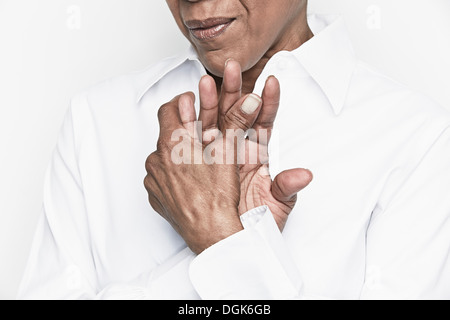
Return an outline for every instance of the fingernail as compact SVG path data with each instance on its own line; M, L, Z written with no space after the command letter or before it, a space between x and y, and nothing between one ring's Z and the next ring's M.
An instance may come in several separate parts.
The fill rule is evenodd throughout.
M241 110L245 113L249 115L254 113L258 108L262 102L262 99L258 96L254 94L250 94L244 101L241 107Z
M266 83L272 78L278 79L273 75L270 75L268 78L267 76Z

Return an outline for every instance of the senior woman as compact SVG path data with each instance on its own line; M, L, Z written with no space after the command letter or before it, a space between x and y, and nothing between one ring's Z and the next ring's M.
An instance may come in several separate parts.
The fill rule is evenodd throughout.
M19 296L23 298L67 298L246 299L359 299L450 298L450 116L448 111L357 61L341 18L306 15L306 0L167 0L169 6L182 33L191 43L190 49L140 72L106 81L73 98L46 180L43 212ZM141 180L146 174L144 190Z

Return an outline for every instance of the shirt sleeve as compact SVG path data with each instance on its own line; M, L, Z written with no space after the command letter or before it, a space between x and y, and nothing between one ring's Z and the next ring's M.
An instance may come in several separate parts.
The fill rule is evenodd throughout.
M195 288L202 299L210 300L223 299L270 299L295 299L301 297L302 283L299 273L289 253L283 238L268 207L259 207L248 212L240 218L244 226L244 230L225 239L207 249L193 260L190 267L190 278Z
M87 116L82 114L87 104L85 97L79 96L72 100L72 105L65 119L53 157L45 178L43 212L39 221L25 273L18 294L18 299L194 299L198 297L190 282L188 274L189 265L195 256L189 249L184 250L164 263L133 280L126 283L115 283L104 287L100 287L94 259L81 178L79 172L77 160L77 150L84 131L79 119Z
M380 208L375 212L369 227L367 236L366 278L361 299L450 299L450 128L446 129L429 149L420 162L392 198L380 204Z
M380 208L374 213L367 232L365 281L361 289L361 299L450 299L450 129L446 129L426 153L413 171L388 203L380 203ZM267 207L261 207L246 213L242 218L244 230L210 247L192 261L190 269L191 280L201 299L328 299L324 297L304 295L301 277L271 214Z

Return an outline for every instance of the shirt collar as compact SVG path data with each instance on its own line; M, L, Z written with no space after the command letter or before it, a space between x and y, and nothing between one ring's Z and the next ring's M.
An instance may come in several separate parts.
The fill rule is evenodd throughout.
M136 101L138 104L145 94L156 84L169 73L177 68L187 61L197 61L201 66L201 63L198 58L198 56L192 45L188 49L176 56L168 58L161 62L151 66L143 72L144 76L137 85L138 93L136 97Z
M356 66L356 58L351 41L342 16L324 15L308 15L308 22L315 36L292 53L321 88L327 97L336 115L340 113L344 106L352 77Z
M321 88L327 97L336 115L340 113L344 106L351 80L356 64L356 60L353 48L342 16L324 15L317 15L313 14L308 16L308 22L315 36L307 42L297 49L291 52ZM197 53L191 45L186 51L177 56L167 59L165 63L161 63L149 68L138 85L137 104L148 91L166 75L187 61L196 61L200 64Z

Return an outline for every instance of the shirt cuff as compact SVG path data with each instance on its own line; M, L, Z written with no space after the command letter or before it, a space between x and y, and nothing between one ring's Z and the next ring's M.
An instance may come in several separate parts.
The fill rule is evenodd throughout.
M256 208L245 214L240 218L245 229L217 243L209 248L192 260L189 271L190 280L201 298L206 300L229 299L293 299L299 297L302 286L302 282L295 264L290 255L280 232L269 208L265 206Z
M196 256L189 248L186 248L163 264L159 266L153 271L148 283L148 291L151 299L166 300L197 300L200 298L194 288L189 278L189 268L191 263Z

